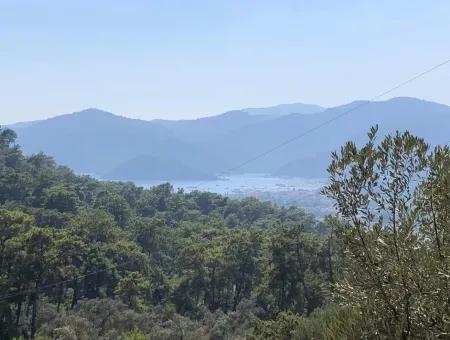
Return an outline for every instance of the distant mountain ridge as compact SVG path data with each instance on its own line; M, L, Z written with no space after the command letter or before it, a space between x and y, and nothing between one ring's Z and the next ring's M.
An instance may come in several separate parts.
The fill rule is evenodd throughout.
M214 116L206 117L190 120L164 120L160 119L150 121L159 124L170 130L180 138L183 138L190 141L200 141L215 137L219 134L224 135L236 129L270 119L272 117L261 115L252 115L244 111L238 110L230 111Z
M314 114L322 112L326 109L322 107L314 104L295 103L290 104L282 104L270 107L264 108L248 108L241 110L253 115L267 115L280 116L292 114Z
M266 109L237 110L210 117L180 121L158 120L148 121L128 118L96 109L89 109L44 120L11 125L18 132L18 142L28 154L42 151L54 157L59 163L70 166L80 173L90 173L103 177L121 179L163 179L167 180L184 179L211 179L216 175L247 161L279 144L356 107L351 113L270 153L234 170L235 173L253 172L270 173L284 176L323 177L329 160L330 152L337 149L347 140L353 140L358 143L365 141L367 132L372 125L379 124L380 134L406 129L434 144L444 143L450 139L450 106L408 97L401 97L360 106L363 100L336 107L325 109L318 107L308 113L287 113L288 107L294 110L297 106L282 105Z

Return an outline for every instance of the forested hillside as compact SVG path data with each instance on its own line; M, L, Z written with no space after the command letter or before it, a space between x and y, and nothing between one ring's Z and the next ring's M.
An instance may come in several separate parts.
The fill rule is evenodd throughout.
M407 133L389 136L377 144L374 129L369 135L369 142L360 149L348 142L339 154L334 154L329 169L331 183L323 191L334 201L340 216L319 222L299 208L282 208L250 198L234 200L212 193L175 191L168 183L146 190L128 182L102 182L86 176L77 176L68 168L59 166L45 154L23 155L12 130L1 129L0 138L0 338L79 339L389 339L445 339L450 335L449 290L450 152L448 147L432 150L421 140Z
M308 314L327 304L331 271L325 225L316 221L300 209L279 208L255 199L233 200L214 194L202 192L174 192L169 184L146 190L130 183L100 182L86 176L76 176L67 168L58 166L49 158L41 153L26 158L14 143L15 135L11 130L1 130L0 213L1 240L0 247L0 339L23 335L68 339L72 334L78 339L110 338L132 338L133 331L145 334L152 334L152 338L239 338L248 335L255 320L273 317L282 311L290 310Z

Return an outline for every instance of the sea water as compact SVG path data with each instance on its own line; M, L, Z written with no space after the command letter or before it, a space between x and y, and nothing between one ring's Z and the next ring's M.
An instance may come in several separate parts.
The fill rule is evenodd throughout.
M195 190L213 192L225 195L241 194L254 191L269 192L282 192L294 190L300 190L315 191L327 184L327 178L300 178L276 177L265 174L241 174L237 175L233 175L220 177L216 180L198 181L171 181L167 180L135 181L137 185L147 188L167 182L171 183L175 189L182 189L187 192Z

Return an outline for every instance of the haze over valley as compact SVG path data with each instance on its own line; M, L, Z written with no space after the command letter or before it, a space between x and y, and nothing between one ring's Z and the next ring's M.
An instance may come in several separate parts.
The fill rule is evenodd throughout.
M449 138L448 131L450 124L450 106L412 98L402 97L363 105L331 125L325 126L313 134L308 134L268 155L244 164L248 160L285 141L295 137L328 120L364 102L358 101L337 107L325 109L318 106L301 104L281 105L264 109L235 110L214 116L192 120L155 120L147 121L128 118L96 109L89 109L48 119L10 125L18 134L18 142L27 154L43 152L53 157L58 163L71 167L78 173L90 174L105 179L147 181L151 180L172 181L212 180L220 176L254 173L283 177L326 178L326 169L331 153L347 140L353 140L358 143L364 140L371 126L378 125L382 134L406 129L426 139L433 144L445 143Z
M68 166L80 174L89 174L99 179L129 181L148 187L167 182L186 191L203 190L236 197L250 196L267 199L277 204L301 206L321 218L332 211L331 203L319 194L320 188L327 183L326 169L330 161L331 152L337 149L347 140L364 141L371 126L378 125L381 133L393 133L397 130L407 129L434 144L444 143L448 138L448 128L450 124L450 106L409 97L401 97L367 104L361 100L344 105L327 109L316 105L300 104L284 104L266 108L234 110L219 115L191 120L153 120L149 121L134 119L96 109L88 109L47 119L9 125L18 133L18 142L27 154L43 152L53 157L58 163ZM292 142L263 157L257 158L261 153L349 110L349 114L332 124Z

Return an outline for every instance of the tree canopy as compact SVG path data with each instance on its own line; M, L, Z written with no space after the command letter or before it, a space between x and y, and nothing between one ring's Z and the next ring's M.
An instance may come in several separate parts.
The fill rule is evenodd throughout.
M450 337L449 254L450 188L450 151L448 147L431 148L422 140L406 132L388 136L377 142L375 128L369 134L367 143L360 148L350 141L334 154L329 167L330 182L322 191L335 202L336 214L320 221L298 208L284 208L252 198L237 200L208 192L174 190L170 183L146 189L129 182L107 182L75 174L43 154L25 156L15 142L15 132L0 128L0 339L355 339L444 339Z

